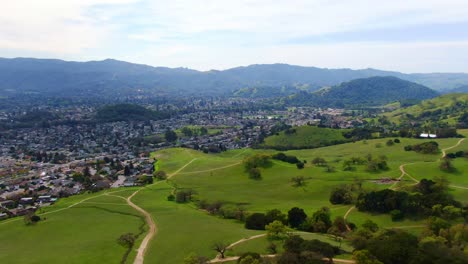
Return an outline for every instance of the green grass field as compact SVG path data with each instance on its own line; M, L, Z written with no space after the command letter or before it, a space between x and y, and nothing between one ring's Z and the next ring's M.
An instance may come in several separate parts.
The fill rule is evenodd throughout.
M26 226L21 217L0 223L0 263L120 263L127 249L118 244L117 240L121 234L132 232L136 234L146 230L144 219L122 199L111 196L98 196L94 194L73 197L47 209L41 216L43 220L33 226ZM68 209L58 211L54 213L51 209L57 210L89 197L95 197ZM133 250L127 259L133 260L135 256ZM145 236L141 234L140 239Z
M453 186L468 187L468 162L462 158L454 160L454 166L458 169L457 173L450 174L439 171L438 164L441 154L427 155L404 151L404 145L420 143L427 140L401 138L401 143L390 146L385 145L386 139L378 139L313 149L284 152L307 161L305 168L300 170L294 165L274 160L271 167L262 169L262 180L249 179L241 163L244 158L257 153L273 154L279 151L244 149L230 151L218 154L205 154L201 152L182 148L166 149L153 153L151 157L159 159L158 168L173 177L168 181L162 181L145 187L131 200L151 214L157 225L157 234L150 243L145 256L145 263L182 263L184 258L192 252L212 258L217 254L210 248L213 242L220 241L230 243L265 232L244 229L243 223L214 216L197 209L194 204L178 204L166 199L175 187L196 189L198 198L210 201L222 201L232 204L241 204L250 212L262 212L276 208L285 212L295 206L303 208L309 216L322 206L330 207L332 218L344 215L352 205L331 205L328 200L331 190L337 185L351 183L357 179L363 180L363 187L370 190L388 188L391 184L377 184L371 181L383 178L398 178L401 174L399 166L406 163L405 170L416 179L429 178L445 174ZM63 199L53 206L41 209L40 214L47 219L34 226L25 226L21 217L0 222L0 263L96 263L119 263L126 250L115 241L121 234L129 232L138 233L143 223L139 213L127 205L123 198L129 197L138 187L126 189L108 190L103 192L79 195ZM399 222L392 222L389 215L374 215L354 210L348 215L348 220L360 226L366 219L371 219L383 228L402 228L416 234L421 231L424 220L405 219ZM343 160L356 156L363 157L370 154L375 157L386 154L390 170L373 173L367 172L364 166L357 166L355 171L343 171ZM265 253L267 242L264 237L237 245L229 254L234 255L247 251ZM316 157L323 157L336 168L336 172L326 172L323 167L313 166L310 161ZM461 201L468 202L468 189L451 188L452 194ZM304 187L293 187L290 180L296 175L308 178ZM460 139L436 139L442 149L455 145ZM315 234L307 234L307 238L316 238L333 243L337 243L331 237ZM468 149L468 140L461 144L447 152ZM126 263L131 263L137 253L133 249ZM414 184L413 180L403 177L403 184ZM351 253L352 249L343 241L344 249ZM138 247L144 235L140 235L134 249ZM339 258L351 258L348 253ZM468 130L460 130L461 134L467 134Z
M152 214L158 227L158 231L156 237L150 244L146 258L146 263L183 263L183 259L192 252L212 258L216 256L216 252L210 249L212 244L217 241L222 241L227 243L231 243L246 237L262 233L261 232L244 229L243 224L235 221L221 219L217 217L209 216L206 212L200 211L190 205L167 201L166 197L171 193L172 187L164 182L160 183L146 188L139 193L133 201Z
M267 137L262 145L267 148L293 149L304 148L313 148L322 147L327 145L331 145L331 142L336 141L343 141L347 140L342 133L348 131L344 129L336 129L324 128L313 126L301 126L299 127L294 127L295 133L290 135L284 133L284 131L279 133L280 134Z

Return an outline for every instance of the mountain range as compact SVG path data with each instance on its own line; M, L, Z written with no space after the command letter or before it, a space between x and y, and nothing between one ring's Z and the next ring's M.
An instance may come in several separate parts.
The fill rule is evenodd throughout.
M51 59L16 58L10 59L0 58L0 96L7 97L11 95L28 93L55 96L124 96L141 94L162 96L167 95L231 95L236 91L243 88L262 87L289 87L310 92L329 86L334 86L355 79L379 76L392 76L421 84L441 92L447 91L468 85L468 73L449 73L407 74L396 72L371 69L354 70L350 69L329 69L279 64L252 65L224 70L199 71L183 68L154 67L109 59L101 61L74 62Z

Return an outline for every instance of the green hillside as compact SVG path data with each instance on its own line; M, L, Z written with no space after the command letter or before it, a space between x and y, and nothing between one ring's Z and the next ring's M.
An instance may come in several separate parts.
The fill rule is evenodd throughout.
M449 192L462 203L468 203L467 181L462 174L468 170L468 163L462 158L455 159L453 163L457 171L453 173L440 171L438 166L441 153L431 155L405 151L403 146L426 142L421 139L400 138L401 144L386 145L387 139L377 139L320 148L286 151L286 155L293 155L300 159L308 161L303 169L298 169L292 164L274 160L271 165L261 169L262 179L251 180L244 170L243 160L255 154L274 154L278 151L270 150L239 149L216 154L205 154L201 152L183 148L165 149L153 153L152 157L158 159L158 168L173 177L166 181L159 181L141 188L131 201L150 213L157 226L157 232L150 242L145 255L145 263L183 263L184 258L192 252L213 259L217 253L210 248L215 241L222 241L229 244L251 236L266 232L245 229L243 222L229 218L229 213L241 207L245 213L263 212L273 209L278 209L285 213L294 206L303 208L308 217L323 206L330 208L331 219L345 215L353 205L331 204L329 200L331 192L335 187L360 181L366 191L415 186L415 179L430 178L443 175L449 179ZM141 214L128 206L125 199L140 188L128 188L107 195L103 192L83 195L62 199L57 204L47 208L40 215L46 219L33 226L26 226L21 217L0 222L0 241L9 241L0 245L0 263L31 263L31 258L36 263L63 263L66 255L66 263L118 263L127 250L115 241L122 234L129 232L138 233L142 223ZM374 214L353 209L347 219L359 227L369 218L383 228L403 228L409 232L417 234L424 230L425 220L408 218L394 222L388 214ZM388 170L369 172L364 165L356 165L353 170L344 170L344 162L354 157L368 158L369 154L376 158L386 155ZM229 255L247 251L257 251L263 253L266 242L262 238L237 245ZM441 149L453 147L449 152L468 149L468 141L455 138L435 139ZM193 202L179 203L167 200L170 194L190 189L194 191ZM212 215L206 210L199 210L200 200L209 203L220 203L225 216L218 213ZM317 157L323 158L334 170L328 172L326 167L313 165L311 161ZM408 172L399 183L379 180L400 177L402 164ZM306 184L299 187L292 185L291 178L303 175ZM350 258L351 248L345 238L342 247L345 251L339 258ZM310 234L311 237L331 242L328 235ZM126 263L133 263L136 251L132 250ZM134 249L139 248L143 235L136 241ZM460 130L461 135L468 135L468 130Z
M422 85L404 80L394 77L372 77L370 78L358 79L343 83L339 85L317 91L317 92L308 94L304 92L290 97L288 103L294 105L307 105L329 107L347 108L366 107L381 106L395 101L416 100L422 100L435 97L439 94L431 89Z
M450 125L456 125L460 123L460 117L468 112L468 93L463 93L459 94L447 94L431 99L420 102L422 103L405 108L403 108L390 112L383 114L388 117L390 121L397 123L405 123L413 121L435 123L439 122L446 123ZM464 124L460 124L460 127L467 127L468 123L462 123Z
M267 137L261 146L265 148L269 148L282 150L289 149L308 149L343 143L350 141L343 136L343 132L349 131L344 129L335 129L312 126L301 126L299 127L295 127L271 136Z

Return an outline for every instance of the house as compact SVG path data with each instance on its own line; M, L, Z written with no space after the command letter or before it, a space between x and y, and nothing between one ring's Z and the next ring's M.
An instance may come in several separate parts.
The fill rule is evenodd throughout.
M6 208L11 209L15 207L15 202L11 200L6 200L1 202L0 203L0 207L2 207Z
M47 195L43 196L39 196L37 201L40 203L49 203L51 201L51 197L50 195Z
M8 218L8 215L5 213L0 213L0 220L4 220L4 219Z
M419 137L424 138L436 138L437 136L436 134L422 133L421 133Z
M23 197L25 198L21 198L19 202L21 204L33 204L34 202L33 198L31 197Z

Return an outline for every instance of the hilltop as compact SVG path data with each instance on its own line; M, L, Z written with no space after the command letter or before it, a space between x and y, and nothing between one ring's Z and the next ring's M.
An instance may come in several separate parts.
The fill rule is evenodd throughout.
M395 101L410 100L421 100L435 97L439 94L431 89L422 85L400 79L395 77L388 76L386 77L374 77L352 80L330 88L323 89L311 94L303 93L290 97L289 104L296 105L316 105L326 107L350 108L357 107L361 107L378 106L390 103Z

